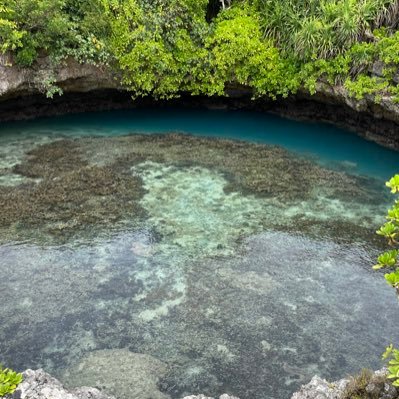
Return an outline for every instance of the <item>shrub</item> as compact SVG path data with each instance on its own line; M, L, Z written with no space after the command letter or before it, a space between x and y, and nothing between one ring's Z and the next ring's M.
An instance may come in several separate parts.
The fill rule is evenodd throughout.
M0 397L4 396L8 394L12 394L16 389L18 385L22 382L23 378L21 373L18 373L12 370L7 368L3 369L1 365L0 368Z
M394 348L392 344L386 349L386 350L383 355L383 359L389 359L388 363L388 367L387 367L389 372L388 377L389 378L393 379L393 381L392 385L399 387L399 350Z
M373 269L378 270L386 267L392 271L385 274L385 280L391 287L395 288L399 297L399 266L398 262L399 258L399 243L398 239L399 231L399 200L395 200L394 204L391 209L389 209L386 217L387 221L376 233L386 238L389 245L394 248L383 253L378 257L377 262ZM389 359L388 364L388 369L389 373L388 378L393 379L393 385L399 388L399 350L394 348L392 344L386 349L382 359ZM399 175L397 174L386 183L386 186L390 188L392 194L399 194Z

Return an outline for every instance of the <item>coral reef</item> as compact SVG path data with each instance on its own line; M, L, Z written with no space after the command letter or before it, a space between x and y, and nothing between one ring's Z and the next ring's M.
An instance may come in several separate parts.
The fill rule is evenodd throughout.
M237 205L241 202L243 214L254 215L246 218L257 226L250 229L255 232L261 227L283 228L285 224L300 231L322 224L327 217L335 221L319 228L335 237L346 236L353 239L353 234L368 236L370 226L380 223L372 215L383 214L384 198L379 192L381 182L354 176L324 168L309 160L296 156L282 148L229 140L217 140L177 134L163 135L134 135L125 137L64 139L41 145L30 150L9 168L3 167L0 171L3 177L3 185L0 191L0 226L2 237L20 239L44 236L54 241L62 242L82 231L90 234L93 226L114 227L132 225L145 214L141 200L145 192L142 179L148 179L145 189L160 187L168 204L168 196L173 189L192 193L197 189L195 175L199 179L209 173L209 180L216 179L223 192L215 193L208 189L197 195L217 195L220 202L235 196ZM355 219L360 226L353 231L349 228L334 228L335 223L345 223ZM174 184L183 177L191 187ZM244 212L246 202L249 208ZM161 165L165 165L165 174ZM10 182L7 186L7 175Z
M0 330L0 350L5 362L15 369L43 367L71 385L93 385L123 399L134 388L151 398L179 398L200 392L211 397L229 392L244 398L285 398L317 372L331 379L363 367L377 367L381 343L397 339L397 323L389 318L386 305L395 301L378 277L366 270L377 252L369 230L380 221L370 215L383 214L384 198L379 192L380 181L350 175L329 169L277 147L226 140L199 138L174 133L169 135L108 137L54 138L33 147L28 139L25 152L18 151L1 164L2 185L0 192L2 242L0 246L0 319L6 321ZM108 363L116 373L110 380Z
M89 165L82 159L78 144L72 141L61 140L38 147L28 152L24 161L13 166L12 174L36 179L36 181L26 184L3 186L0 192L0 205L2 209L0 217L0 228L11 227L11 234L4 233L3 237L8 237L12 234L32 234L37 237L41 227L46 232L56 237L60 240L64 240L77 231L88 229L94 225L108 228L121 219L143 217L143 209L139 206L138 201L143 194L141 179L126 172L107 166L101 166Z

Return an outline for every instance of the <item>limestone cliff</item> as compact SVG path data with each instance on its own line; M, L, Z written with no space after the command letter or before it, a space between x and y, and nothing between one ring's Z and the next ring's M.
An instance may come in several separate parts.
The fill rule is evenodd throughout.
M45 94L52 85L57 86L65 92L85 92L102 89L114 89L118 88L118 81L109 71L108 67L89 64L82 64L71 58L64 60L55 67L48 57L40 57L32 67L21 67L15 64L11 55L4 54L0 56L0 100L7 100L13 98L32 95L41 93Z
M133 107L142 104L155 105L156 101L152 99L137 100L133 102L130 95L124 89L120 82L120 77L113 73L109 67L104 65L82 64L71 58L64 60L56 65L47 57L42 55L32 67L20 67L13 62L12 55L0 55L0 121L26 119L46 115L55 115L74 112ZM377 105L372 96L366 96L361 101L351 97L343 85L331 85L326 82L321 81L316 84L316 92L312 95L304 89L286 99L271 100L267 98L262 98L255 101L251 100L251 89L237 85L230 85L226 90L227 97L217 98L192 97L183 93L179 105L202 106L208 107L255 108L276 113L294 119L320 120L332 123L354 131L367 139L375 141L390 148L399 149L399 106L391 96L383 96ZM372 75L379 76L383 68L376 63L371 70ZM57 94L58 88L63 92L63 97ZM54 94L54 98L46 98L46 94Z

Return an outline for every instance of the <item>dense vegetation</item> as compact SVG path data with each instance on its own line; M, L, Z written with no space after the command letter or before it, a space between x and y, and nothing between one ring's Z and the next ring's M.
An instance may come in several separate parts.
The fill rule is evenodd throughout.
M11 52L15 54L15 63L30 67L40 56L49 55L55 66L69 55L82 62L108 64L134 95L174 96L182 91L212 95L224 93L226 86L239 83L253 88L255 95L284 96L303 87L314 93L317 81L343 84L352 96L359 99L370 94L378 103L385 94L399 99L398 77L396 73L399 62L399 2L395 0L240 0L124 0L3 0L0 4L0 52ZM371 73L374 64L377 74Z
M377 264L373 268L376 270L387 269L391 272L385 274L385 280L391 287L395 288L399 298L399 243L398 239L399 233L399 200L395 200L394 205L389 209L386 217L387 221L376 233L386 238L392 249L385 252L380 255L377 260ZM393 385L399 388L399 349L394 348L392 344L386 349L382 359L389 359L388 364L388 378L393 379ZM399 193L399 175L397 174L386 183L386 186L390 188L392 193L395 194Z

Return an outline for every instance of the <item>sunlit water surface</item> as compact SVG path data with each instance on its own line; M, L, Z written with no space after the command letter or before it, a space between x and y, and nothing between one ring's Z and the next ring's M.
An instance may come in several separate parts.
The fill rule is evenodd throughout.
M97 386L121 399L181 398L186 394L204 393L213 396L226 392L247 399L284 399L316 373L331 380L367 367L381 367L380 354L388 343L399 341L399 320L391 315L398 303L394 294L384 282L382 275L369 270L384 244L373 236L391 199L385 194L384 181L399 170L399 154L328 125L295 122L252 112L183 110L171 109L95 113L5 124L0 127L0 276L0 362L20 370L42 367L70 386ZM256 144L214 140L217 138L245 140ZM151 133L178 133L165 136L145 136ZM184 136L180 133L211 137L207 139Z

